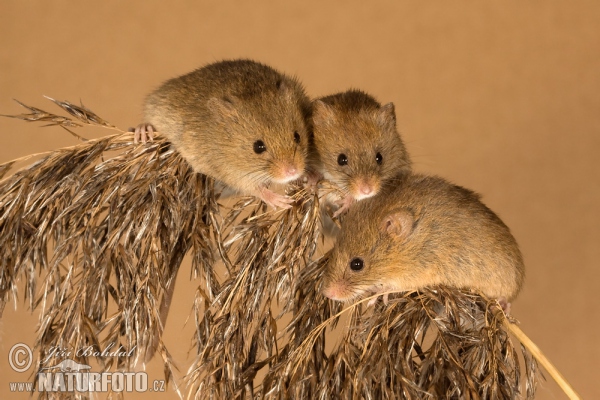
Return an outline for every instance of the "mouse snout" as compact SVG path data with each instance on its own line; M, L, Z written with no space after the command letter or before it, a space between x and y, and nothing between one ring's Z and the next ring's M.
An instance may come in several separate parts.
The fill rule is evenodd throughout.
M322 292L325 296L333 300L343 301L348 298L348 287L342 282L332 282L325 287Z
M298 173L298 172L297 168L293 165L287 165L284 170L284 173L286 177L292 177L297 175Z
M371 179L359 179L354 183L353 197L357 200L359 200L374 196L379 191L379 186L375 180Z
M364 196L368 196L372 194L373 193L373 189L371 185L366 184L359 187L359 189L360 193L366 195Z
M290 162L283 162L275 165L275 169L273 175L275 182L282 183L286 183L300 178L304 172L304 169L296 163Z

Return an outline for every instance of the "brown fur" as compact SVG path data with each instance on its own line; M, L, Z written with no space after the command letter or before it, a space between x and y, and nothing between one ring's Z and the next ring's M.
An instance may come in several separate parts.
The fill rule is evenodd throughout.
M385 181L402 171L410 171L411 163L402 139L396 129L396 118L393 104L389 103L383 106L371 96L359 90L350 90L344 92L320 98L313 101L313 115L315 158L316 169L346 193L356 198L357 185L362 181L370 183L374 189L374 196ZM341 152L348 157L348 165L340 166L336 160ZM384 158L380 166L376 161L376 155L379 151Z
M506 225L480 201L479 196L473 192L436 177L406 174L398 177L377 196L363 201L353 206L342 222L341 231L327 267L324 292L340 300L348 300L367 292L386 290L407 291L438 285L475 289L490 297L512 299L518 294L524 280L524 267L522 257L516 242ZM351 271L349 264L354 257L359 257L365 262L362 271Z
M269 67L250 60L234 60L214 63L166 82L147 97L144 109L145 119L167 138L196 171L213 177L236 189L249 194L256 194L256 189L273 181L285 182L281 171L288 165L294 165L301 173L305 168L309 132L307 125L310 111L310 103L300 83L295 79L284 75ZM253 150L253 143L261 139L268 150L258 155ZM299 145L294 140L294 132L298 132L301 138Z

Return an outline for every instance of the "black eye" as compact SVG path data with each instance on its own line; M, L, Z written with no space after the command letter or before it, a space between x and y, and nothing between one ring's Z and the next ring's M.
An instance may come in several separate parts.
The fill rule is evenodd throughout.
M346 165L348 164L348 160L346 155L344 154L339 154L337 161L340 166Z
M381 165L383 160L383 158L381 154L381 153L378 152L376 155L376 160L377 164Z
M363 269L364 267L364 263L362 259L360 258L355 258L351 260L350 264L350 268L354 271L359 271Z
M299 144L301 140L299 133L296 130L294 133L294 141Z
M253 148L255 153L260 154L266 151L266 147L263 141L262 140L258 140L254 143Z

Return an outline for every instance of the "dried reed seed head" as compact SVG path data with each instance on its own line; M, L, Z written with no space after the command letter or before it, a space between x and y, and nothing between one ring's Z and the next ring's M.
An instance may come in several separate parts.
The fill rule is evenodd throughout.
M0 185L0 243L10 244L0 247L0 307L17 294L21 282L32 308L44 306L36 344L40 360L53 345L105 347L109 343L121 343L127 348L139 347L138 362L156 353L164 362L166 379L173 379L173 362L161 338L179 268L186 253L191 254L193 275L199 277L195 303L197 357L185 377L189 392L197 397L227 398L247 396L261 398L360 398L513 397L522 385L517 353L506 331L489 307L490 301L473 294L443 288L394 296L387 307L353 307L349 325L331 353L325 350L332 338L325 329L338 323L341 305L321 295L324 266L330 255L319 253L320 229L319 197L293 185L290 191L297 201L290 210L271 212L253 198L241 199L230 208L222 207L212 179L195 174L161 136L146 146L131 147L131 137L116 135L54 152L34 164L4 179ZM80 123L111 126L87 109L56 101ZM535 394L536 364L523 348L528 398ZM75 121L26 106L33 113L24 120L59 121L62 127ZM115 360L99 357L103 369L131 369L136 359L127 359L115 366ZM216 275L215 264L222 261L229 272L224 276ZM0 176L14 164L10 162L0 166Z

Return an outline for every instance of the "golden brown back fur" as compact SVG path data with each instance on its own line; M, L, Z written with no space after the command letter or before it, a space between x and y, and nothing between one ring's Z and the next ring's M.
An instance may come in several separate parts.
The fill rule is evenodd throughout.
M508 301L518 294L524 280L524 267L520 250L508 227L488 208L481 202L478 195L471 191L452 184L441 178L414 174L405 174L398 177L377 196L364 200L352 207L342 222L342 227L326 271L326 288L334 287L339 297L349 299L369 291L392 290L404 291L418 289L426 286L443 285L460 288L471 288L493 298L505 297ZM364 268L359 271L350 270L349 263L355 256L364 260ZM401 233L391 230L395 225Z

